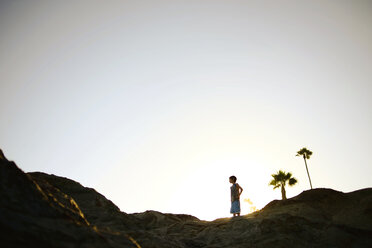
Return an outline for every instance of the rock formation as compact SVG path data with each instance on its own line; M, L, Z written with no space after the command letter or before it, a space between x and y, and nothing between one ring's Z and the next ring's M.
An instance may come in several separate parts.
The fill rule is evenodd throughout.
M202 221L190 215L165 214L153 211L135 214L122 213L117 206L93 189L87 188L72 180L39 172L25 173L17 167L15 163L7 160L0 150L0 247L104 247L173 247L256 247L371 247L372 241L372 188L364 189L349 193L344 193L329 189L316 189L304 192L297 196L285 201L274 200L261 210L249 215L233 218L218 219L212 222Z

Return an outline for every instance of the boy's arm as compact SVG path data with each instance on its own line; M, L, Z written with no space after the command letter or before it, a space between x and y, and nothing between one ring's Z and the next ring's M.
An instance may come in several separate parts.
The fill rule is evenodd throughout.
M242 194L243 190L243 189L239 184L238 186L239 196Z

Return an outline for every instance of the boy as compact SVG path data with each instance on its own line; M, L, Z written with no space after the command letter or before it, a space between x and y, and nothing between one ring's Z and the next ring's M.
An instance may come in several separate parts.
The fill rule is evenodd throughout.
M240 185L236 183L237 179L234 175L229 178L229 182L233 184L230 189L231 189L231 208L230 213L234 214L233 215L233 217L240 216L241 209L240 208L240 196L243 191L243 189Z

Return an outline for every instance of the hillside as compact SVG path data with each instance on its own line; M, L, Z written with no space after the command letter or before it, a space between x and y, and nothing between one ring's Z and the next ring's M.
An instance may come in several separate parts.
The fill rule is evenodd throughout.
M0 151L0 223L1 247L27 247L32 245L39 247L183 247L311 247L371 247L372 241L372 187L349 193L344 193L329 189L316 189L304 192L297 196L285 201L272 201L260 211L242 217L218 219L212 222L202 221L190 215L165 214L153 211L135 214L122 213L115 204L93 189L87 188L72 180L39 172L25 173L13 162L7 160Z

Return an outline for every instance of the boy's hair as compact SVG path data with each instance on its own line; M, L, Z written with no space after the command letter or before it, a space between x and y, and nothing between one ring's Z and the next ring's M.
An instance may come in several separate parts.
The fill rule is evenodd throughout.
M232 179L234 183L238 180L237 179L235 176L230 176L231 177L228 179Z

